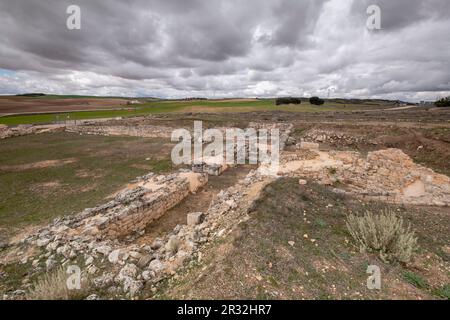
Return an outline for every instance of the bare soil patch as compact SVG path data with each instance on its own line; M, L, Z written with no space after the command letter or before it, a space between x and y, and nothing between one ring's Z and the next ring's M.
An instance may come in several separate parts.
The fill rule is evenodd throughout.
M68 159L48 160L31 163L18 165L6 165L0 166L0 170L9 171L20 171L34 169L40 169L56 167L74 163L78 160L74 158L66 158Z
M69 99L47 98L13 97L9 96L7 97L0 97L0 114L31 113L54 112L83 111L102 109L107 109L125 107L128 100L122 99L100 98L79 98Z

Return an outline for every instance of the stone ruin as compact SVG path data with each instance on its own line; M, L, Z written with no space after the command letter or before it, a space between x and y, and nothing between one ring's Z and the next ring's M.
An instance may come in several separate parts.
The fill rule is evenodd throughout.
M153 243L138 245L135 240L144 235L144 229L188 196L190 192L195 192L208 182L208 172L219 175L226 167L213 168L213 161L208 168L202 167L201 172L183 170L169 175L158 175L150 174L139 178L128 187L117 194L114 199L102 205L84 210L78 214L56 219L51 223L17 243L9 244L14 256L32 248L38 248L38 252L22 258L22 263L31 262L32 273L52 270L57 265L64 265L81 256L84 264L83 274L93 279L94 286L107 289L132 297L139 293L145 283L156 283L163 277L170 276L176 270L181 267L188 258L200 257L199 245L213 238L222 236L235 225L244 218L260 190L276 178L263 176L256 171L252 171L235 185L221 192L215 197L207 211L203 213L187 213L186 225L180 225L164 237L155 239ZM286 126L286 130L281 130L281 148L289 136L291 126ZM105 270L102 274L100 269Z
M224 156L219 155L217 156L213 156L203 157L197 160L194 160L191 165L193 172L200 172L218 176L228 169L229 166L233 166L236 164L228 164ZM239 154L245 154L247 161L250 156L254 156L255 159L258 159L257 155L258 149L259 151L261 142L245 140L243 145L238 145L237 141L235 137L229 137L226 133L227 130L239 129L237 128L223 128L217 128L222 131L222 133L226 140L226 145L231 145L235 148L230 151L236 155ZM257 130L263 129L268 130L275 129L279 129L280 146L280 150L284 149L291 133L293 125L284 123L278 124L265 124L250 122L248 128ZM267 150L271 153L271 141L269 137L268 141ZM254 144L255 149L250 148L250 144ZM256 154L252 153L252 150L257 153Z
M32 272L50 271L59 265L66 265L75 259L81 260L84 279L89 276L94 287L116 295L132 298L139 295L145 284L153 286L163 279L171 276L192 259L201 259L200 245L213 239L222 237L233 229L235 225L247 219L253 203L261 189L276 178L264 177L253 170L246 177L227 189L222 191L214 198L206 212L188 213L186 224L176 226L173 231L161 238L157 238L151 243L138 244L135 240L141 235L124 239L120 235L125 235L129 232L138 233L146 223L150 223L156 218L178 202L189 192L194 192L206 182L206 175L189 172L181 172L166 176L149 175L139 178L132 187L119 193L114 200L98 207L85 210L78 215L55 219L54 222L22 240L11 254L15 256L31 247L41 248L38 253L22 258L21 263L31 262ZM17 290L3 299L20 299L25 291Z
M187 171L171 174L166 176L150 174L139 178L133 185L118 193L114 199L105 204L93 208L89 208L77 215L64 218L64 229L52 229L59 233L64 230L63 237L67 240L74 238L93 239L97 240L106 239L114 239L140 232L153 221L159 218L166 212L178 204L191 193L196 191L207 183L208 179L207 175Z
M15 127L11 127L4 125L0 124L0 140L15 137L27 135L44 133L55 132L61 132L65 130L65 126L57 124L47 125L19 125Z
M150 174L139 178L115 196L114 200L100 206L86 210L76 215L60 218L14 245L22 252L28 247L41 248L37 254L23 258L22 264L30 261L34 271L49 271L59 264L65 265L82 256L84 276L91 278L94 286L111 294L120 294L132 297L139 295L145 284L156 285L161 279L172 276L189 261L202 258L201 245L213 239L223 237L239 223L248 219L253 204L262 189L278 177L263 176L264 166L252 171L233 186L222 191L214 198L206 212L187 213L186 224L176 226L173 231L160 238L156 238L152 243L140 243L135 240L142 236L146 226L186 198L190 192L194 192L207 183L208 173L219 174L227 168L220 167L213 169L214 160L207 167L204 162L193 167L193 171L182 170L168 176ZM282 151L278 175L305 179L333 186L333 191L391 202L410 204L450 205L450 178L416 164L400 150L392 149L370 152L366 158L356 152L332 151L321 151L317 143L299 143L294 151ZM286 124L280 131L280 150L288 143L291 126Z
M173 128L161 126L149 125L138 125L134 126L116 125L102 125L95 122L90 124L89 123L82 125L71 125L66 127L65 130L67 132L81 134L92 135L115 136L130 136L134 137L155 138L166 138L170 139Z
M279 174L283 176L293 176L310 180L327 185L335 186L335 192L355 194L366 198L402 204L450 206L450 178L444 175L436 173L432 170L414 163L410 157L398 149L387 149L368 153L367 157L363 157L360 153L348 151L319 151L315 144L302 144L297 151L283 153Z

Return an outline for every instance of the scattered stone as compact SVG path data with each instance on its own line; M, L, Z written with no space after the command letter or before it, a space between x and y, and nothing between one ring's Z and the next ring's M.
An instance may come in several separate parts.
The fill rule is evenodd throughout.
M166 267L165 264L158 259L154 259L156 260L151 261L149 265L148 269L156 274L158 274L164 271Z
M147 270L145 270L141 275L143 279L143 280L147 281L151 279L151 272Z
M156 250L157 250L162 247L164 243L163 242L160 238L156 238L153 242L151 246L151 249Z
M43 247L47 246L50 242L51 240L47 238L42 238L44 239L39 239L36 241L36 245L39 247Z
M176 264L179 266L183 265L185 261L187 261L190 256L191 255L187 252L183 250L179 250L177 253L176 258Z
M131 264L126 264L119 272L115 279L115 281L120 283L124 281L125 279L130 278L134 279L136 276L138 272L138 267L137 269L136 265L129 263Z
M153 258L153 256L149 254L142 255L138 262L138 266L141 268L143 268L147 267L149 263L150 263Z
M104 255L104 256L108 256L112 249L110 246L106 245L101 245L103 246L99 246L95 248L95 251Z
M120 249L119 249L112 251L108 256L108 261L113 264L115 264L119 262L119 259Z
M138 259L140 259L141 255L139 252L134 251L130 251L129 254L130 257L137 260Z
M114 274L112 273L107 273L94 279L93 282L96 288L104 288L110 286L114 281Z
M173 235L169 238L169 239L165 246L165 251L172 255L176 253L179 247L179 241L177 236Z
M52 270L56 265L56 261L52 258L51 257L47 259L45 263L47 271L48 270Z
M94 261L94 258L92 256L88 256L90 257L87 257L85 261L85 265L87 266L91 265Z
M96 266L92 265L88 267L87 272L91 275L92 275L96 274L99 270Z
M138 280L134 280L131 278L125 278L123 282L123 289L125 293L126 293L132 298L139 294L143 288L144 287L143 282Z
M59 245L59 241L53 241L55 242L50 242L46 247L46 251L52 252L56 250L57 249Z
M199 224L202 223L204 215L203 216L203 212L192 212L194 213L189 213L187 216L187 225L190 226L194 226Z
M35 259L34 261L33 259L32 266L34 268L38 267L40 261L38 260L40 259Z
M236 202L232 199L226 201L225 202L230 208L235 209L237 206Z

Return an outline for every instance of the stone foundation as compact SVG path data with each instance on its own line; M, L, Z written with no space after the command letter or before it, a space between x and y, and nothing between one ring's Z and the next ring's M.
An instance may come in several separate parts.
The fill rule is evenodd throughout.
M173 128L168 127L147 125L127 126L112 126L106 125L104 126L96 124L94 125L80 125L68 126L66 129L67 132L82 134L93 135L116 136L131 136L135 137L156 138L168 138L170 139Z
M5 125L0 125L0 140L3 139L21 136L33 134L47 133L52 132L60 132L64 131L65 127L64 125L53 124L51 125L20 125L16 127L9 127Z
M190 192L194 192L207 183L207 175L190 172L179 172L167 176L151 174L140 178L130 187L117 194L114 200L97 207L87 209L75 216L63 218L64 222L58 219L49 228L49 232L63 233L67 240L79 238L87 239L115 239L143 230L146 226L182 201ZM64 230L57 227L63 224Z
M396 203L422 205L450 206L450 178L444 175L436 173L432 170L414 163L411 158L398 149L388 149L368 153L367 158L362 157L358 152L338 151L299 150L295 152L285 152L282 156L279 174L283 176L291 176L309 179L322 184L334 186L338 192L353 194L369 199L373 199Z

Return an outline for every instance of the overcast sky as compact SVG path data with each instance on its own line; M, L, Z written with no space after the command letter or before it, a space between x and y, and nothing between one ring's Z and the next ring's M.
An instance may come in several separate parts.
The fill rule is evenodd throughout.
M13 94L26 92L134 96L181 97L201 96L218 97L320 96L325 97L387 98L417 101L450 95L450 0L198 0L0 0L0 94ZM367 9L372 3L381 7L381 30L370 31L366 27ZM72 3L81 7L81 30L67 30L67 8Z

